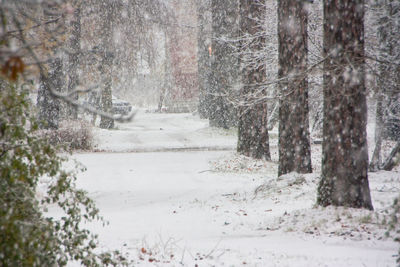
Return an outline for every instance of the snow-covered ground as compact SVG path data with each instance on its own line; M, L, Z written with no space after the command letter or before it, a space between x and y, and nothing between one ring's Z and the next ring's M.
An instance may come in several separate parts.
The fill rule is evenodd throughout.
M289 174L277 180L277 132L271 132L271 146L273 162L254 160L235 154L236 136L234 132L210 128L207 121L188 114L155 114L141 112L132 123L118 125L118 129L109 131L97 129L95 133L98 143L95 153L78 153L73 156L87 167L87 171L78 175L78 186L86 189L95 200L103 216L111 223L105 227L95 224L89 226L98 233L103 249L119 249L129 254L136 266L361 266L396 266L395 259L399 245L385 235L386 227L383 223L389 216L386 211L400 191L400 171L371 173L369 177L375 211L371 211L331 207L327 208L316 207L315 202L320 160L320 145L313 145L313 161L315 173L308 175Z
M234 130L228 131L217 129L212 129L208 127L208 121L199 119L188 113L176 114L168 114L148 113L144 111L139 111L133 122L124 124L118 124L117 130L108 130L96 129L96 133L98 144L96 148L97 151L132 152L167 151L192 150L205 150L209 149L216 150L231 150L235 148L236 144L236 138L234 134Z

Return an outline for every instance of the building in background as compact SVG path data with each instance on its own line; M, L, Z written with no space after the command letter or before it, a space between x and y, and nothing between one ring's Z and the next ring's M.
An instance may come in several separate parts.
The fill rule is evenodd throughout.
M197 18L195 0L172 0L171 7L174 12L174 24L169 29L167 41L167 55L166 59L170 68L171 76L171 84L166 93L165 106L168 110L173 112L180 111L190 111L197 108L199 92L198 80L197 49Z

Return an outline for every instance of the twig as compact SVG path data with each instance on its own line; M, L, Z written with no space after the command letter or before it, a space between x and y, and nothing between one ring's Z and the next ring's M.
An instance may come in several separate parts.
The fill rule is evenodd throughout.
M212 171L210 168L209 170L205 170L197 172L199 173L199 174L207 172L212 172Z
M216 249L219 245L222 239L220 239L215 246L205 257L205 258L209 258L210 255L214 253Z
M31 27L24 29L20 28L22 29L13 30L6 32L6 35L10 35L16 33L20 33L43 26L54 23L57 23L61 18L61 16L58 17L42 23L37 24Z

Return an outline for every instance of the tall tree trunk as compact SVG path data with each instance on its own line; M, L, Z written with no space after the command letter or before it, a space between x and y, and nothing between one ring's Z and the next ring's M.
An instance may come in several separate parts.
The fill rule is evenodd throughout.
M383 102L383 93L380 88L379 90L377 98L376 108L375 139L375 146L372 157L369 167L369 171L373 172L379 170L382 162L381 155L381 150L383 138L384 121L383 117L384 113Z
M210 125L224 128L228 128L236 124L237 117L236 110L227 100L225 94L232 92L233 87L238 83L239 65L238 58L234 55L235 50L228 40L237 37L238 29L238 0L211 0L212 20L212 30L213 34L211 50L211 62L209 114Z
M388 56L393 52L389 40L391 25L390 16L387 11L386 5L388 1L386 0L380 0L376 2L375 10L377 10L378 24L380 25L378 28L379 50L379 54L378 56L381 61L379 64L379 75L377 81L377 94L376 113L375 136L375 146L369 168L370 171L376 171L380 169L382 163L381 154L381 147L383 139L386 134L385 127L385 114L387 114L388 95L389 89L392 86L390 80L390 65L384 62L389 60Z
M324 57L328 58L324 62L324 79L323 83L324 97L324 117L322 155L322 175L318 190L317 203L322 206L333 205L373 209L368 182L368 150L366 134L367 116L367 109L364 66L365 62L364 47L364 0L340 0L334 1L324 0Z
M384 136L397 141L400 141L400 42L400 5L398 0L384 0L379 1L382 7L382 16L380 19L380 26L378 30L378 34L380 43L380 60L381 58L379 78L378 81L386 99L384 103L384 121L385 125Z
M105 81L101 94L101 105L102 111L112 114L112 73L113 51L112 46L113 42L112 38L113 34L112 32L113 26L112 28L113 19L114 3L103 3L102 6L104 11L106 15L104 19L103 30L103 40L104 50L101 70ZM100 128L107 129L112 129L114 126L114 120L105 116L101 116Z
M57 58L51 60L49 64L49 70L46 76L41 74L40 81L40 85L38 93L37 102L39 109L39 119L42 123L41 124L41 128L48 129L58 129L60 116L60 100L52 95L51 90L61 92L63 85L63 73L62 68L63 68L61 59Z
M164 72L164 76L163 83L162 87L160 91L160 95L158 105L158 112L162 112L163 108L163 105L168 101L167 96L170 94L173 80L171 69L172 69L171 64L171 46L170 48L171 43L169 39L168 39L170 34L171 36L170 30L167 26L164 30L165 42L165 55Z
M211 63L210 59L211 37L211 0L197 0L196 2L198 22L199 27L198 32L198 68L199 90L199 104L198 108L199 114L201 118L209 118L209 96L208 92L209 88L209 80Z
M245 41L251 39L250 43L243 41L242 58L243 67L242 74L242 79L243 87L241 90L242 98L247 102L258 101L255 97L261 95L256 91L260 91L260 87L266 78L265 62L254 62L254 58L251 56L262 52L266 42L265 38L262 34L263 30L262 23L265 22L266 8L265 1L245 0L240 0L240 28L242 37ZM260 159L263 158L269 160L271 159L269 144L269 138L267 126L268 119L267 108L267 102L262 103L252 104L249 106L240 107L238 131L238 144L237 151L247 156ZM252 62L247 62L249 60Z
M69 77L68 82L68 92L74 91L79 83L79 79L78 70L80 54L81 48L80 50L81 28L81 12L80 8L75 8L74 15L71 22L71 28L70 47L72 51L69 55L69 69L68 73ZM78 116L76 107L69 105L67 112L67 116L76 120ZM78 100L78 93L71 96L74 100Z
M376 15L378 24L377 33L379 41L379 75L377 81L377 101L376 114L375 137L375 146L372 158L370 164L370 171L376 171L382 168L381 147L383 139L391 135L400 137L400 132L396 133L396 127L400 130L400 118L393 120L391 115L391 111L396 109L400 95L400 67L395 63L400 63L400 51L398 42L400 38L400 18L399 20L400 6L395 6L395 1L391 0L378 0L375 4ZM400 107L398 110L397 118L400 116Z
M308 83L306 71L307 65L307 14L304 6L306 1L288 1L280 0L278 3L278 27L279 49L279 67L278 76L281 81L279 84L280 92L279 123L279 164L278 175L280 175L294 171L300 173L312 173L309 124L308 89Z

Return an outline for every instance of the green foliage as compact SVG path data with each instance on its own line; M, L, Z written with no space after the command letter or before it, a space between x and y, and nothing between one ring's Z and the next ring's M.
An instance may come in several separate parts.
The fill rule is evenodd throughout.
M38 130L38 123L32 115L30 110L29 101L26 94L12 85L0 80L0 266L64 266L71 260L77 261L86 266L109 266L126 265L126 261L119 252L97 254L93 251L98 247L97 237L81 227L83 221L102 220L94 203L84 191L78 190L75 186L76 174L62 170L62 164L66 159L58 155L54 147L34 133ZM57 206L62 210L64 215L59 219L46 216L45 209L49 206ZM47 177L51 181L47 188L47 192L38 192L38 183L40 177Z

